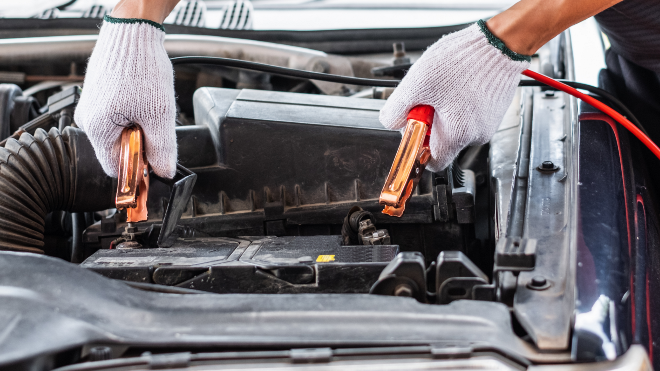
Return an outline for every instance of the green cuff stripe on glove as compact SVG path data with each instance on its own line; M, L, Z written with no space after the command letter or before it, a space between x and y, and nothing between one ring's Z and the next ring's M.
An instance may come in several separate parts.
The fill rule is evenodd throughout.
M104 21L111 23L121 23L130 24L143 23L148 24L164 32L165 32L163 25L153 21L145 19L133 18L116 18L106 15L104 17Z
M480 28L482 32L486 37L491 45L498 49L505 55L511 59L511 60L520 62L524 61L531 62L531 56L519 54L511 50L497 37L490 32L486 25L485 21L479 20L477 23Z

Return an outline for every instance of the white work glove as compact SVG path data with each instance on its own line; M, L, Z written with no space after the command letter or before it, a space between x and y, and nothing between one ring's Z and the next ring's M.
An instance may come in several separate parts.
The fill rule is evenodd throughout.
M430 105L436 110L430 139L431 157L426 167L432 171L439 171L447 167L465 146L487 143L495 133L512 101L523 71L529 67L530 58L511 51L486 28L485 22L480 21L466 29L445 36L430 47L411 68L380 111L380 121L388 129L397 130L405 127L408 112L417 105Z
M117 177L120 149L121 131L132 123L136 123L143 129L146 154L149 163L156 174L162 177L171 178L175 175L177 154L175 127L176 113L173 68L164 47L165 32L161 25L147 20L105 17L98 39L88 64L81 97L76 109L74 118L77 125L85 131L105 172L112 177Z

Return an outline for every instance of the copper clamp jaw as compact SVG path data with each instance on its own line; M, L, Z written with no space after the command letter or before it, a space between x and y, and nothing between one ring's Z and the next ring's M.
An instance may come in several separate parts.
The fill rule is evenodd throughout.
M127 209L127 222L131 223L147 220L147 201L149 185L149 167L144 148L144 135L142 129L136 125L123 129L121 137L121 148L120 152L118 182L116 197L116 206L118 210Z
M392 166L380 195L379 203L385 206L382 212L390 216L401 217L405 210L405 206L422 176L425 166L431 155L429 144L430 133L434 115L434 109L430 106L417 106L410 111L406 127Z
M139 229L133 223L147 221L147 202L150 180L149 168L144 145L144 134L138 124L122 130L118 180L115 204L118 209L127 209L127 222L126 230L119 239L112 242L118 242L117 248L142 248L141 242L135 239ZM176 172L173 179L162 178L154 173L153 178L170 187L171 191L163 217L157 242L158 247L171 247L177 240L179 231L177 224L191 197L197 175L181 165L177 163Z

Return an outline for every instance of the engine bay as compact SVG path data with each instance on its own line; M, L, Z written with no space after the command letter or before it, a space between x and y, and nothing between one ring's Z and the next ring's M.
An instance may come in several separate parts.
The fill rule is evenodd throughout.
M41 109L36 98L30 97L33 120L6 128L14 133L4 144L11 153L35 164L18 163L18 168L31 173L44 173L37 158L45 142L54 148L51 161L61 174L31 174L41 184L43 205L33 211L38 214L51 205L72 212L54 211L45 215L44 243L39 243L41 231L15 230L20 237L8 240L4 247L20 251L41 252L67 260L107 277L137 284L150 284L218 293L369 293L414 297L423 302L448 303L456 299L492 298L493 286L480 295L474 286L487 286L493 271L494 244L488 215L489 199L486 178L488 145L470 148L451 167L439 173L425 172L407 205L405 214L399 218L383 214L377 200L401 138L399 133L384 129L377 118L384 100L307 93L213 87L201 87L191 96L193 114L179 116L187 121L176 128L180 166L196 178L180 174L191 188L185 195L171 181L152 176L148 198L148 221L127 224L126 212L112 207L117 180L104 175L84 134L72 121L72 112L82 91L75 85L49 96ZM471 278L469 285L441 285L456 277ZM50 200L69 188L69 194L57 205ZM14 101L22 96L19 86L4 84L14 90ZM34 152L26 156L20 149L28 147ZM28 237L27 248L16 247ZM51 181L62 183L52 191Z
M529 286L536 256L536 238L525 238L524 199L515 193L526 184L512 183L517 160L529 155L520 128L530 124L532 108L551 125L563 131L566 96L544 93L536 88L520 88L498 132L490 143L466 148L451 166L441 172L424 171L401 217L385 215L378 199L401 141L401 133L384 129L377 116L393 88L358 86L220 66L175 64L178 118L176 129L179 168L173 181L150 174L146 221L128 224L126 211L117 209L114 198L118 180L105 175L84 132L73 122L73 112L82 92L80 66L93 46L93 35L0 41L0 64L35 83L24 90L14 84L0 84L6 93L4 159L0 166L6 193L13 196L3 201L1 249L42 254L68 261L88 271L145 291L172 293L256 294L298 294L301 301L313 294L366 294L413 298L422 304L446 304L462 300L501 303L513 309L516 290L523 289L540 296L549 285ZM182 55L218 55L304 71L316 71L363 78L399 79L421 53L417 50L407 53L402 43L394 43L394 54L332 55L317 51L278 44L210 36L168 35L164 44L173 60ZM511 317L513 330L521 338L540 330L523 314ZM534 65L552 62L551 53L542 52ZM59 62L47 66L38 50ZM70 75L56 82L68 66L60 61L69 61ZM556 208L565 207L558 197Z
M423 171L401 217L388 216L379 202L402 140L402 133L383 128L378 114L396 85L429 44L469 24L435 27L300 31L211 29L168 23L164 46L175 70L177 163L175 179L164 179L147 170L138 178L148 180L147 219L136 223L115 199L121 180L106 176L84 131L75 123L74 112L84 89L85 67L97 39L99 18L66 19L0 19L0 46L0 267L2 271L0 364L17 369L69 370L191 367L216 362L235 364L263 360L263 364L332 363L343 357L370 361L420 357L446 366L492 358L517 370L534 365L621 360L652 349L655 281L657 222L641 156L631 136L596 109L550 86L523 77L500 126L487 144L467 147L445 171ZM608 101L607 91L583 83L580 61L585 42L567 31L554 38L533 56L530 68ZM321 73L335 78L318 81Z
M396 270L396 265L416 264L417 285L398 294L426 298L425 292L435 288L435 261L442 252L461 252L464 259L478 262L477 275L487 283L486 272L492 272L492 262L487 259L488 240L480 241L475 234L475 197L477 193L474 171L457 165L440 173L426 172L409 203L404 217L397 218L382 214L378 198L400 140L400 133L385 130L378 121L378 112L384 101L245 89L199 88L193 98L196 125L177 128L179 162L198 176L191 197L185 205L174 242L168 248L159 248L155 238L159 233L168 204L170 188L161 182L152 182L148 201L149 221L135 224L133 231L140 248L126 248L111 246L126 230L125 214L116 212L87 227L82 235L83 267L111 278L222 293L367 293L380 290L375 285L386 266ZM472 296L470 291L456 290L444 302ZM405 254L405 263L394 260L400 252Z

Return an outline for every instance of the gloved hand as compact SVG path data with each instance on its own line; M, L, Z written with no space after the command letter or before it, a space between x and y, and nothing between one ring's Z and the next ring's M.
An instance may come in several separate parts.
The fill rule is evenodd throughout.
M445 36L430 47L411 68L380 111L380 122L389 129L401 129L405 127L407 113L416 105L432 105L436 111L430 138L431 158L425 167L433 171L440 171L449 165L465 146L487 143L495 133L513 99L522 72L529 67L530 57L518 54L510 50L487 29L485 22L481 21L465 29Z
M176 113L173 68L164 47L165 32L160 24L147 20L114 18L106 16L95 47L88 64L81 97L76 109L74 118L77 125L85 131L105 172L110 176L117 177L120 149L120 138L122 130L131 123L137 123L144 131L146 156L154 172L161 177L171 178L175 175L177 155L175 127Z

